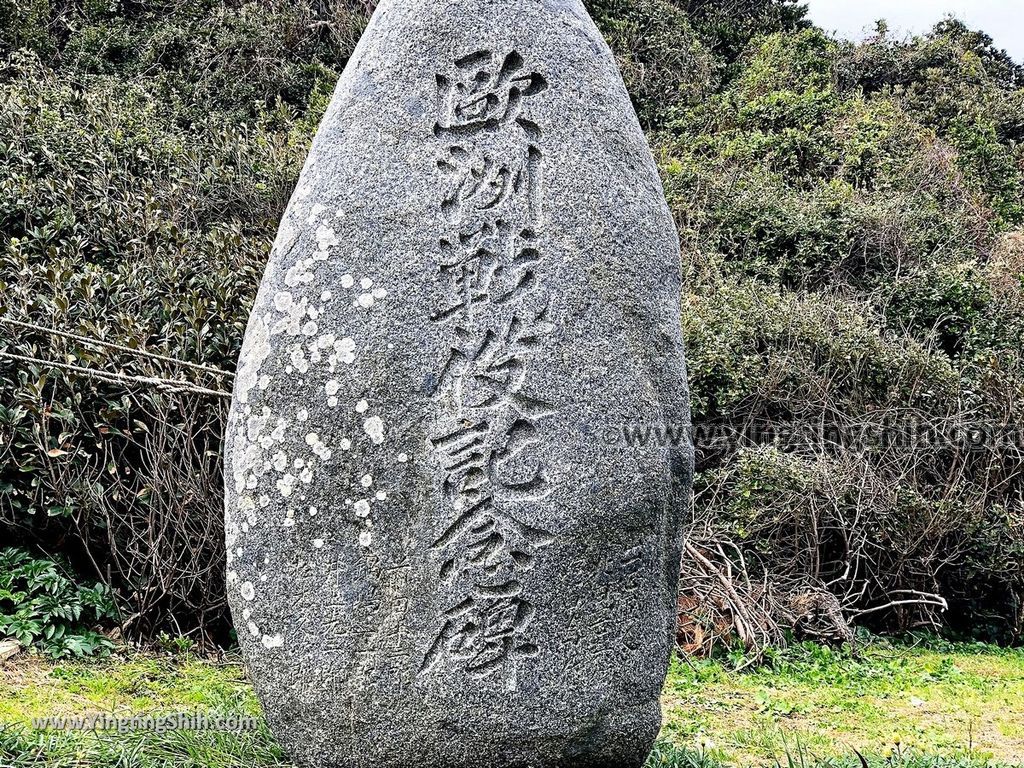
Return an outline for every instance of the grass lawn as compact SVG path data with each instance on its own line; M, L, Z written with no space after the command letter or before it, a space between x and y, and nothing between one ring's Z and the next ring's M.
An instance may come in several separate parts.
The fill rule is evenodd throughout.
M879 643L867 647L857 657L804 645L777 655L767 668L737 673L722 661L674 662L664 695L665 725L651 765L669 768L718 768L722 766L837 766L861 768L860 751L869 765L908 768L979 768L987 766L1024 766L1024 653L979 645L930 644L927 648ZM0 666L0 768L34 766L128 768L164 766L209 768L285 766L284 759L263 724L252 733L174 731L161 734L136 730L126 734L32 730L31 718L73 716L102 712L124 716L185 712L259 716L259 708L238 662L214 663L187 656L163 657L125 655L99 662L54 663L26 656Z

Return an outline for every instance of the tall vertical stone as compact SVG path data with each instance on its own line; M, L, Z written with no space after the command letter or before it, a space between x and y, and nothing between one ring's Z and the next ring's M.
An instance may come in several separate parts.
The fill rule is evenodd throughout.
M680 530L687 503L692 452L688 442L638 445L632 427L685 427L689 415L679 316L678 241L648 148L610 52L578 0L383 0L341 80L283 222L252 314L239 367L226 456L229 595L242 648L271 726L300 766L371 768L628 768L642 765L660 726L659 696L672 644Z

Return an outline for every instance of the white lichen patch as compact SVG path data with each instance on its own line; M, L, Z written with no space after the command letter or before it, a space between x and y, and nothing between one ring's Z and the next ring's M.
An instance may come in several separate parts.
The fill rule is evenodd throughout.
M316 262L315 258L299 259L285 274L285 285L292 288L312 283L315 277L313 269ZM302 308L302 316L305 316L305 307ZM305 298L302 302L306 302Z
M333 350L328 357L329 368L331 373L335 372L338 363L342 363L346 365L352 364L355 360L356 343L351 337L347 337L340 340L336 340L332 346Z
M340 242L334 229L322 225L317 228L315 235L318 250L323 252L337 246Z
M305 441L315 455L324 460L330 459L332 451L323 443L317 433L310 433L306 436Z
M268 635L263 635L261 642L264 647L268 649L274 649L283 647L284 643L283 635L277 634L272 636Z
M257 383L263 365L271 353L270 340L271 331L263 317L255 316L249 326L245 344L246 353L242 358L236 377L236 397L240 403L246 403L250 392Z
M374 287L374 280L369 277L364 277L359 280L357 286L355 276L346 273L341 279L341 286L346 290L358 288L353 295L352 306L358 308L369 309L388 296L388 291L382 287Z
M305 357L305 352L300 344L296 344L288 347L287 351L291 363L291 367L299 373L303 374L308 373L309 365Z
M282 497L287 498L291 496L294 491L298 478L289 473L277 481L276 485L278 490Z
M302 326L308 316L309 305L308 300L304 297L297 301L290 291L282 291L274 295L274 308L279 316L269 326L271 335L281 335L298 336L301 332Z
M372 416L364 421L364 430L374 444L379 445L383 443L385 438L384 431L384 424L380 417L376 416Z
M314 483L324 483L343 468L328 465L333 450L350 451L368 444L355 424L343 438L334 431L343 414L324 417L328 408L340 408L350 413L359 382L350 380L361 351L348 321L365 322L359 309L368 310L388 298L388 291L371 277L348 273L327 285L321 266L341 244L342 224L334 228L324 204L296 203L313 192L307 185L293 195L293 208L287 216L291 227L304 232L305 249L292 245L275 253L271 300L253 315L236 385L237 401L247 406L229 436L231 477L229 483L237 492L227 518L228 558L235 561L228 580L250 602L274 575L266 558L263 565L253 562L255 550L248 553L249 562L242 562L242 547L231 546L240 535L265 527L262 537L286 534L280 528L292 529L289 538L321 551L328 541L314 520L321 512L309 503L321 499L310 490ZM345 500L346 517L355 525L359 548L371 547L374 513L389 495L379 488L381 479L372 477L369 463L353 471L362 498ZM380 416L373 416L370 404L365 398L354 405L364 432L374 446L385 442L385 425ZM243 618L251 635L269 649L282 647L285 639L262 624L257 601L255 618L248 608ZM293 400L271 410L259 401L273 394ZM241 512L241 519L232 520L231 511ZM314 432L321 419L329 424Z
M307 221L310 224L315 224L318 218L327 210L325 206L319 203L315 203L311 208Z

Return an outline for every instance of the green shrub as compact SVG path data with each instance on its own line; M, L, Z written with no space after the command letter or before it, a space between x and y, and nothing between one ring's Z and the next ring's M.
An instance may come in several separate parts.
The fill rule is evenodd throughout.
M102 75L78 85L25 54L11 60L0 104L0 206L0 316L232 371L246 318L278 220L302 161L307 136L296 142L297 117L266 113L257 124L182 126L143 80L126 84ZM70 540L74 565L133 595L138 634L171 628L227 638L218 460L224 400L101 380L40 364L27 364L0 358L0 522L49 547ZM228 377L203 375L44 332L0 326L0 349L8 354L140 377L190 378L208 389L229 389Z
M54 658L108 655L115 644L94 629L97 624L115 619L117 612L110 588L100 583L90 587L74 583L58 564L51 560L34 558L24 550L9 548L0 550L0 637L12 637L26 648L34 647Z
M586 4L595 21L615 51L620 68L641 121L648 128L661 126L671 115L682 107L698 103L708 95L713 81L715 65L713 58L691 28L687 16L668 0L589 0Z
M41 52L52 53L55 49L55 43L50 34L49 25L51 20L52 6L50 0L0 0L0 58L20 48L30 48Z
M908 73L902 87L851 87L847 73L881 51L878 40L859 48L837 45L813 30L754 39L726 87L706 103L674 117L660 153L667 193L682 230L690 296L684 311L695 419L717 442L699 445L696 508L704 528L741 545L748 567L755 563L783 584L792 577L827 583L850 613L888 603L900 590L943 595L951 610L925 605L866 615L875 628L908 628L916 622L938 622L1010 642L1021 638L1021 505L1023 466L1018 444L973 447L966 435L979 428L992 432L1024 421L1020 400L1022 306L1018 286L1024 271L1014 237L1002 247L999 233L1013 226L1021 197L1019 149L1002 134L1012 134L1012 122L997 118L1017 102L1006 84L979 65L968 80L962 41L938 31L898 52L906 61L929 56L941 66ZM955 119L942 106L955 93L962 101ZM722 440L723 431L745 439ZM899 439L909 429L920 438Z
M867 43L849 51L838 64L840 82L898 101L922 123L957 149L954 159L960 172L982 193L1003 228L1022 223L1024 190L1019 144L1024 138L1024 67L994 46L991 38L953 19L938 24L928 35L905 42L892 39L884 27Z
M692 24L709 47L720 60L723 68L730 69L746 49L752 39L761 35L779 32L793 32L810 25L806 18L808 8L796 0L676 0L676 5L690 17Z

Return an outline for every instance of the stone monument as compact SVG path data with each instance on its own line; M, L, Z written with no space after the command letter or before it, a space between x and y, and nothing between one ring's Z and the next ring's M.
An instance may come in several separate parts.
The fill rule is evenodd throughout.
M309 768L632 768L642 765L660 728L659 696L672 646L681 533L691 479L692 447L632 439L644 427L686 426L689 412L679 315L678 241L651 155L610 52L579 0L383 0L342 77L282 224L247 330L228 431L226 456L228 593L242 649L271 727L294 761Z

